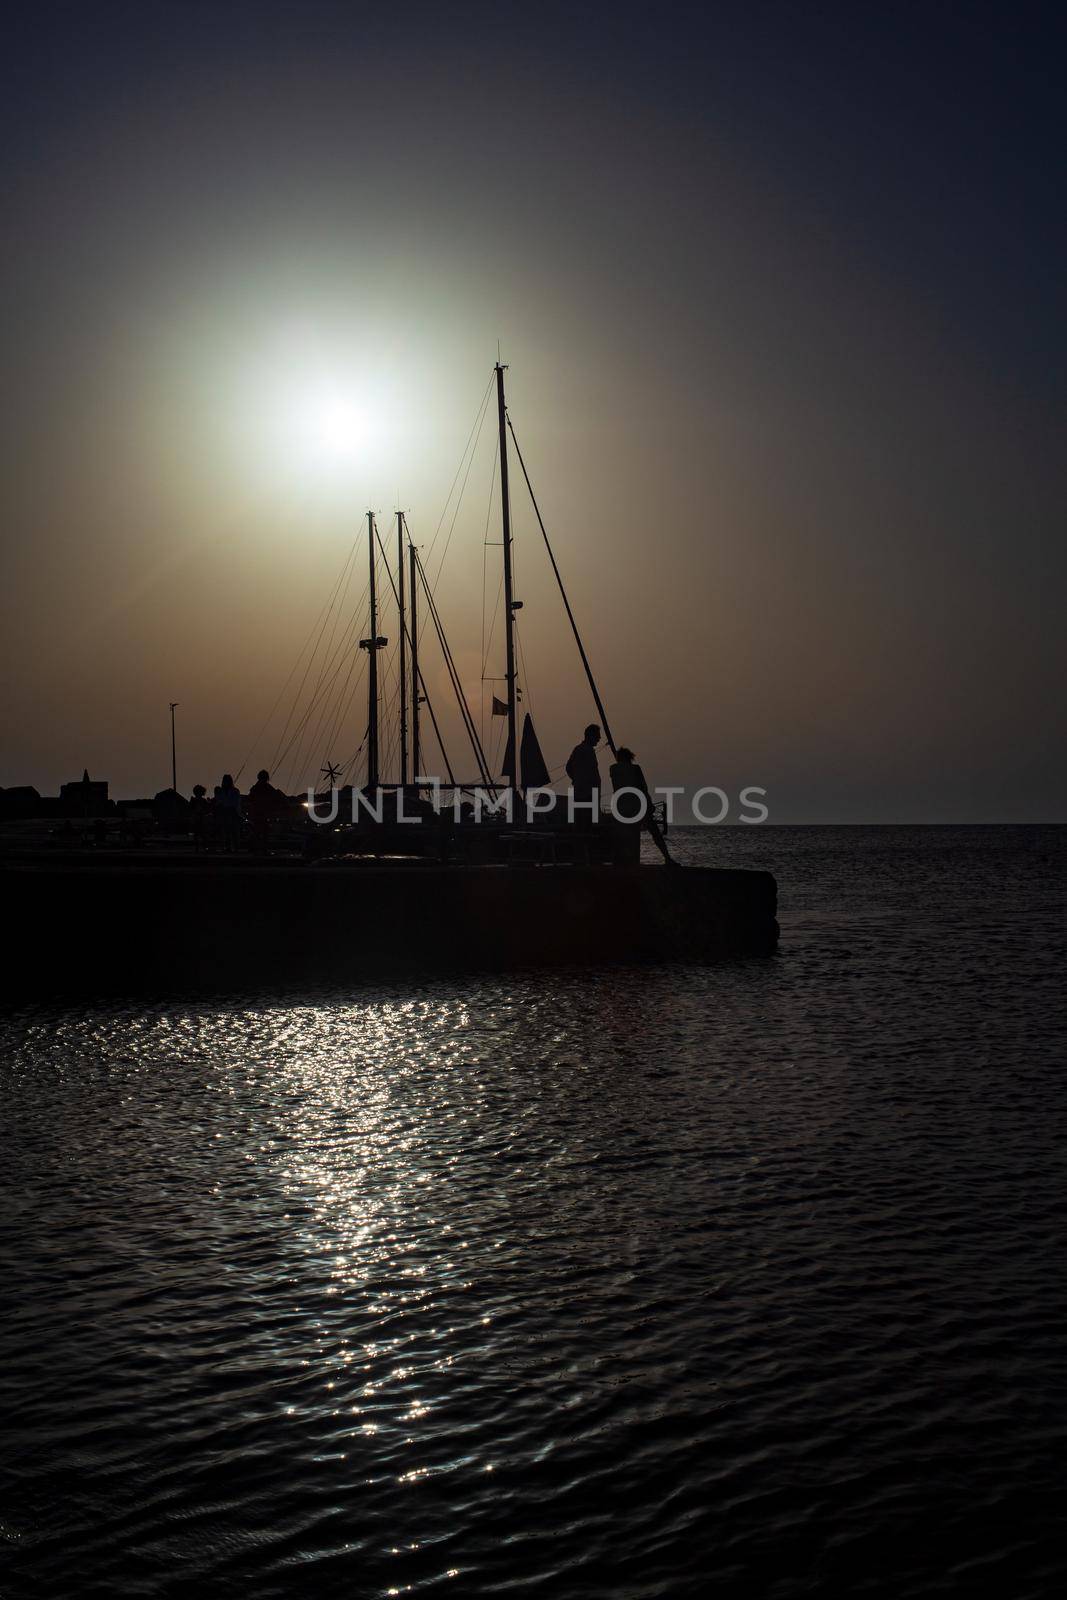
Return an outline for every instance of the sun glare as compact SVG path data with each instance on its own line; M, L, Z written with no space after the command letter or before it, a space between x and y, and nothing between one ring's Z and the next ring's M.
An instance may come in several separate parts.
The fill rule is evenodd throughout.
M377 431L374 420L366 407L342 389L323 386L312 388L295 396L292 409L292 427L295 446L306 460L328 466L351 464L367 451Z
M289 488L313 496L355 495L358 499L381 492L379 485L395 484L398 451L408 456L410 449L410 424L394 375L364 353L344 348L345 340L338 336L331 341L300 328L286 337L267 341L246 368L229 408L236 421L235 435L248 449L247 463L272 490ZM319 348L328 342L339 347L335 350Z

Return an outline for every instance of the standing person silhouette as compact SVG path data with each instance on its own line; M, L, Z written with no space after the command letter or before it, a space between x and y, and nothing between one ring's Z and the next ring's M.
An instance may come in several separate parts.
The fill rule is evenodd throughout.
M285 810L285 795L271 784L268 771L262 768L257 775L257 780L247 795L246 808L251 825L254 844L258 849L264 849L268 846L271 821Z
M238 849L242 816L242 799L231 775L227 773L223 775L221 783L214 791L214 808L222 849L232 853Z
M206 797L206 787L198 783L193 789L189 812L194 851L199 853L207 841L207 826L210 813L209 803Z
M601 737L601 730L598 724L591 724L586 727L582 741L575 747L566 763L566 773L570 780L575 802L588 804L600 788L600 775L596 749Z

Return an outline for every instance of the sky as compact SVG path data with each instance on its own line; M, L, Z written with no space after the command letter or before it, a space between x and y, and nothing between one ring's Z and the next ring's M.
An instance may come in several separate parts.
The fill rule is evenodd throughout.
M307 708L296 696L323 608L351 552L353 577L332 646L363 636L367 509L392 550L398 506L423 552L474 715L498 742L501 722L483 715L504 660L495 608L501 555L493 415L485 419L458 507L452 485L500 350L514 424L617 740L634 748L651 783L765 788L771 822L1064 821L1064 158L1063 25L1052 6L628 5L163 3L53 5L44 0L9 21L4 110L4 694L0 784L33 783L46 794L87 768L119 797L153 793L170 783L170 702L177 702L179 788L267 765L295 787L328 760L357 763L368 717L358 649L338 662L336 716L324 689L301 749L285 742ZM514 460L512 482L524 697L555 771L595 713ZM422 658L457 774L465 758L443 666L427 633ZM395 765L396 617L383 571L385 756Z

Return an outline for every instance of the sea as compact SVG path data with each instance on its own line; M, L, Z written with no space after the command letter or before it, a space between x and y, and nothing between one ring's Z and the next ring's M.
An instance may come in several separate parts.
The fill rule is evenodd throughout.
M980 1595L1044 1600L1067 1587L1067 1004L1064 897L1067 830L1057 827L763 827L674 831L681 860L773 870L780 886L778 954L705 966L601 967L327 988L23 1006L0 1019L3 1152L0 1354L0 1597L54 1597L542 1597L546 1600Z

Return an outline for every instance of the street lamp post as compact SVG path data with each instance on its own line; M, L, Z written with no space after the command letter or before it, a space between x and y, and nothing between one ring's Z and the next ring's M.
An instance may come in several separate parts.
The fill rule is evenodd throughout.
M172 759L172 790L177 794L176 767L176 746L175 723L175 712L178 702L170 702L171 729Z

